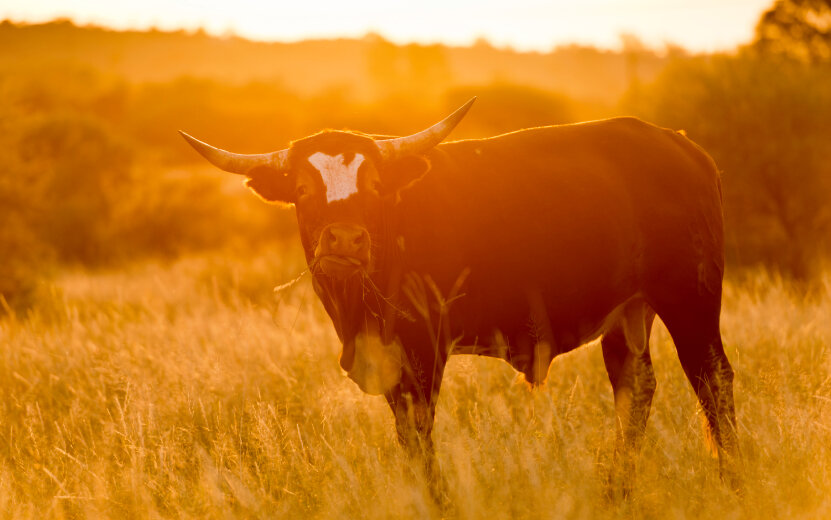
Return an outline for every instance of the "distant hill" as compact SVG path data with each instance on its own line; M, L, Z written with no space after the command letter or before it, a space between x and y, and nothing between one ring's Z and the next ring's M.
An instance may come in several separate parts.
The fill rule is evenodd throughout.
M117 31L96 27L78 27L66 19L43 24L20 25L5 21L0 24L0 67L5 70L36 64L76 64L110 72L133 82L164 82L184 76L211 79L225 83L242 84L254 81L276 82L285 88L304 95L317 94L334 89L345 90L354 99L369 100L416 84L424 97L443 92L450 87L505 82L558 92L575 99L606 104L615 103L633 80L650 81L665 64L666 59L648 51L621 53L580 46L560 47L549 53L523 52L496 48L483 41L469 47L450 47L442 45L395 45L372 33L361 39L310 40L293 43L262 43L235 37L213 37L200 32Z

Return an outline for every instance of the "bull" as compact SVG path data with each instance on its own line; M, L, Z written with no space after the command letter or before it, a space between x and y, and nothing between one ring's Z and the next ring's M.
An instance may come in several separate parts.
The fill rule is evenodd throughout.
M736 486L738 451L732 383L734 373L724 351L719 327L724 259L720 173L710 155L682 134L629 117L521 130L490 138L443 142L468 111L475 98L433 127L406 137L374 136L352 131L327 130L291 143L287 149L263 154L234 154L180 133L206 160L226 171L247 176L246 185L266 201L293 205L315 292L330 317L342 345L340 366L366 394L383 394L393 412L399 441L411 455L423 461L429 476L437 476L431 432L444 369L450 355L465 353L503 358L533 385L543 384L553 358L600 337L604 362L613 391L617 425L615 465L621 488L628 491L656 385L649 349L650 331L656 314L664 322L673 340L681 364L703 410L722 476Z

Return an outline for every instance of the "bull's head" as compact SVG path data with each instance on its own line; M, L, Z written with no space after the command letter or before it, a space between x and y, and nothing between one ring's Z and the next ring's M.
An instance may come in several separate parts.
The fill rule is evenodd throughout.
M324 301L330 314L344 314L351 311L331 298L333 290L343 295L343 288L373 272L377 261L376 252L384 249L381 226L384 201L428 170L429 164L421 157L448 136L469 110L475 97L439 123L423 131L406 137L378 140L356 132L327 131L293 142L288 149L262 154L237 154L213 147L181 132L182 136L208 161L225 171L246 175L246 185L266 201L295 205L301 238L309 265L314 277L315 289ZM382 367L400 367L398 351L392 353L393 345L380 345L377 330L350 329L348 322L363 322L342 316L335 323L344 346L340 364L364 391L381 394L398 381L400 371Z

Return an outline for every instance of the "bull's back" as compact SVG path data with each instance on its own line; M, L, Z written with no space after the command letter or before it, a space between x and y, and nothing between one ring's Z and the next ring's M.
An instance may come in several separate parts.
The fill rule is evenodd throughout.
M461 141L442 145L434 158L434 169L404 197L418 210L422 241L414 240L415 249L429 252L424 271L431 271L449 287L456 273L470 267L471 299L478 299L473 312L484 322L509 326L517 321L527 325L527 306L523 304L529 292L539 291L544 296L549 314L573 335L580 336L633 294L653 290L662 283L692 283L704 266L706 284L721 284L722 256L720 190L717 170L707 155L683 136L631 118L622 118L605 121L531 129L484 140Z

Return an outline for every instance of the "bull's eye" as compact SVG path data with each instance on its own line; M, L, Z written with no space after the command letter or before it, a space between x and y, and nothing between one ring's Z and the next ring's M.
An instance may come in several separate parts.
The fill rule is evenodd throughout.
M381 189L381 182L377 180L376 180L372 182L372 189L377 192L380 193Z
M309 189L308 188L308 187L304 185L301 185L296 188L296 194L297 198L300 198L308 194Z

